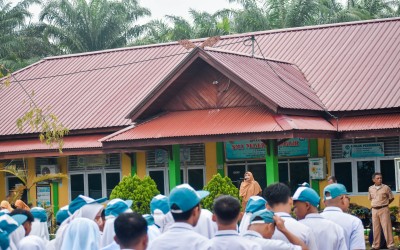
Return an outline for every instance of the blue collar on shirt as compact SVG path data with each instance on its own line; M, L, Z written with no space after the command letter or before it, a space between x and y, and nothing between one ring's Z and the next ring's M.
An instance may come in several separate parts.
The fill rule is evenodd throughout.
M187 223L181 222L176 222L172 224L169 230L177 228L181 229L185 229L186 230L192 231L194 228L193 226Z
M321 215L316 213L311 213L313 214L307 214L304 219L324 219Z
M285 217L291 218L293 217L289 214L285 212L276 212L274 213L280 217L287 218Z
M216 232L215 237L230 236L239 236L239 233L235 230L220 230Z
M340 212L344 213L343 212L340 208L331 206L327 207L322 211L325 212Z
M243 236L251 236L259 238L263 238L261 234L255 231L251 230L247 230L244 234Z

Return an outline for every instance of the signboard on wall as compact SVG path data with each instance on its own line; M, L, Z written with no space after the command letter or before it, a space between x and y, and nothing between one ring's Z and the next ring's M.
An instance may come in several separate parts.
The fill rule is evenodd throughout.
M86 156L78 156L78 166L87 167L103 167L109 165L109 155L88 155Z
M155 149L155 162L156 164L160 164L167 163L168 161L168 154L166 150L160 149ZM190 160L190 148L188 147L181 147L180 150L180 161L183 162L189 162Z
M384 156L384 143L382 142L377 142L375 143L369 143L347 144L343 144L342 147L342 152L343 158L350 158L371 157L379 157Z
M266 148L264 143L260 140L242 140L238 141L231 141L225 142L225 146L226 156L227 160L258 159L264 159L266 154ZM293 138L284 142L278 146L278 156L283 157L308 156L309 152L309 146L308 139L297 138Z
M50 186L38 186L36 187L37 195L37 205L41 207L44 205L46 206L50 206L51 204L51 190Z

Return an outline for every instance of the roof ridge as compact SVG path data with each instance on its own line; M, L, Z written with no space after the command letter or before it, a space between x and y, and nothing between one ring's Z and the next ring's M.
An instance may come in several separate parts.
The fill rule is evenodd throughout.
M372 23L388 22L395 21L400 21L400 17L396 17L392 18L387 18L367 20L349 22L345 22L329 24L325 24L309 26L295 27L291 28L275 29L242 33L220 36L221 40L226 40L234 38L239 38L253 35L257 36L265 34L278 33L299 31L308 30L330 28L334 27L347 26L360 25ZM95 51L63 55L46 57L42 60L51 60L64 58L84 56L95 55L99 54L115 52L120 51L142 49L154 47L159 47L175 45L179 44L178 41L173 41L171 42L142 45L136 46L132 46ZM207 38L197 38L193 39L189 40L194 43L203 41Z
M203 50L207 51L223 53L235 55L240 56L257 59L281 63L297 66L296 64L291 62L278 59L271 58L267 57L264 57L260 55L252 55L249 53L240 52L229 50L220 49L220 48L207 47Z

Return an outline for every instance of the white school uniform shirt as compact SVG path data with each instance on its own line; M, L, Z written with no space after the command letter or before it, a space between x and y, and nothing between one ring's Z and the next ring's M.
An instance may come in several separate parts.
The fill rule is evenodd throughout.
M262 250L261 246L257 243L241 236L239 234L236 230L220 230L216 232L215 236L211 241L212 245L211 249L214 250Z
M194 231L200 234L209 239L213 238L218 229L217 226L216 222L212 221L212 214L209 210L205 209L201 209L201 213L198 221L196 226L194 227Z
M150 243L148 249L151 250L168 250L172 249L177 250L210 250L210 240L199 234L195 232L193 226L187 223L179 222L174 222L169 229L154 240Z
M317 248L327 250L347 250L347 246L345 240L344 234L344 230L338 225L324 218L320 214L312 213L314 214L309 214L303 219L299 221L310 228L313 232L316 240Z
M294 219L290 214L283 212L275 212L275 215L277 215L282 218L285 222L284 223L285 227L293 234L298 237L308 246L309 250L318 250L314 234L310 228ZM281 240L285 242L290 243L286 236L276 228L273 235L270 239Z
M47 222L40 222L40 220L36 218L34 218L34 220L32 223L31 227L31 231L29 235L34 235L38 236L46 241L46 242L49 241L49 234Z
M364 228L362 223L360 219L352 215L345 213L339 208L330 206L325 208L321 215L323 217L337 224L343 228L347 245L349 250L358 249L366 249L364 234Z
M45 240L40 237L35 235L31 235L24 237L19 243L19 250L46 250L46 240Z
M281 240L267 239L263 238L261 234L257 232L252 230L247 230L243 235L243 237L248 239L254 242L257 242L262 248L262 250L272 250L270 249L277 250L302 250L301 246L291 244Z

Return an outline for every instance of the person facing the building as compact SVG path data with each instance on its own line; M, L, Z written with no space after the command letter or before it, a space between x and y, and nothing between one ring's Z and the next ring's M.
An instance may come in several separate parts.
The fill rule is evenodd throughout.
M148 227L146 220L139 214L134 212L130 213L122 213L115 219L114 224L115 235L114 239L120 247L120 249L125 249L146 250L148 243L148 237L147 233Z
M170 211L174 220L174 222L169 229L149 244L149 250L156 250L171 249L180 250L205 250L210 249L210 240L194 231L194 226L197 226L201 211L200 201L209 195L209 191L195 191L189 184L181 184L172 189L169 198L169 203Z
M251 196L259 195L262 191L262 190L258 182L254 180L253 174L251 172L247 171L244 176L244 181L241 183L240 188L240 197L242 197L242 210L245 210L248 201Z
M283 219L285 223L285 227L292 233L298 237L307 245L310 250L317 250L314 234L310 228L294 219L290 214L292 209L293 201L291 197L291 192L289 187L283 183L275 183L277 184L272 184L265 188L263 195L267 201L266 209L273 211L277 217L278 216ZM290 242L286 236L278 229L273 232L272 239L284 241L288 243Z
M15 205L16 208L18 209L22 209L28 211L30 211L30 207L21 200L16 200Z
M249 239L260 244L263 250L271 249L278 250L298 250L302 249L304 250L309 249L305 243L299 238L290 232L285 226L285 222L281 217L277 216L271 211L267 209L263 209L254 213L251 218L250 225L248 230L244 235L244 237ZM276 228L282 232L289 241L290 243L285 242L281 240L270 239L276 230Z
M45 209L41 207L32 207L30 211L34 218L34 220L32 224L30 235L35 235L41 238L47 242L48 240L49 242L49 233L47 221L48 219L47 213Z
M328 184L338 183L337 182L337 180L335 176L329 176L327 179Z
M253 214L258 211L266 208L266 201L263 197L257 196L253 196L249 198L249 199L246 206L245 213L241 219L239 227L239 231L242 236L247 230L250 224L250 220Z
M372 175L372 180L374 183L374 185L370 186L368 192L368 198L371 202L372 217L373 231L373 240L372 249L379 249L381 236L381 229L382 227L387 244L388 249L396 249L392 233L392 225L391 223L389 205L394 199L392 192L389 186L382 183L382 174L377 172Z
M350 199L348 195L347 191L344 185L335 183L336 184L331 184L325 187L324 192L324 200L326 207L321 214L321 216L337 224L343 228L347 246L349 250L362 249L366 249L364 234L364 228L362 223L360 219L352 215L346 213L348 210L350 203Z
M296 191L293 196L294 204L294 211L296 215L300 222L307 226L313 231L316 241L317 249L332 250L346 250L347 248L343 229L338 225L324 218L318 213L318 209L320 198L316 192L312 189L308 187L299 187Z
M231 196L227 195L222 195L214 200L213 207L213 220L217 222L218 227L218 231L216 232L215 237L211 240L212 244L211 249L216 250L232 249L239 250L261 250L261 246L258 244L240 236L237 230L237 223L239 218L240 212L240 204L239 200Z

